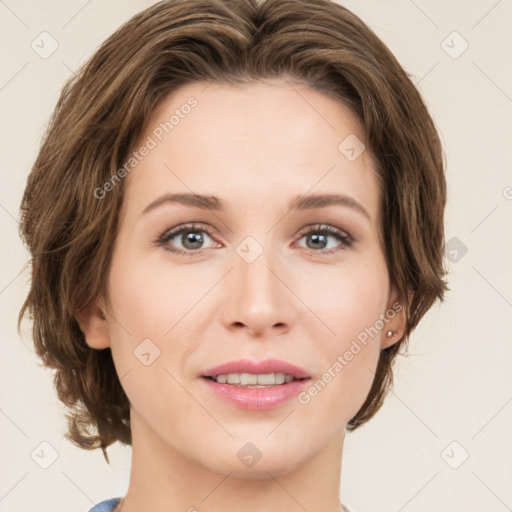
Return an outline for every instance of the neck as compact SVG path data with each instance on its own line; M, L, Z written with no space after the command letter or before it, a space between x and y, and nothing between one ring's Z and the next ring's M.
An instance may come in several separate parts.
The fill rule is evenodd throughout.
M132 461L129 488L125 497L114 512L138 512L142 510L195 512L206 507L209 512L225 512L227 504L233 510L250 510L254 512L267 512L272 509L284 512L338 512L343 511L339 498L344 430L333 437L331 441L310 459L298 462L295 467L290 467L280 461L276 463L267 459L263 465L264 457L253 466L250 473L239 473L240 461L228 459L222 466L223 472L187 456L177 447L171 446L160 437L132 410L131 418L132 436ZM246 444L238 441L237 446ZM309 444L307 438L303 444Z

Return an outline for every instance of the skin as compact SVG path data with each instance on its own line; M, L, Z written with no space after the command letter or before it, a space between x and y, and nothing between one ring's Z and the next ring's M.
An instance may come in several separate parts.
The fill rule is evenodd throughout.
M308 405L294 399L268 412L239 409L213 394L200 376L202 371L221 363L242 358L260 361L269 357L285 360L307 370L315 382L349 348L354 339L399 300L390 283L379 233L379 187L369 149L350 162L337 148L350 133L365 141L362 126L347 107L307 86L289 83L283 79L255 83L238 87L201 83L188 84L173 92L155 110L141 141L193 96L199 103L129 174L108 280L109 298L102 298L78 319L90 347L97 349L110 347L118 375L130 401L133 457L129 489L120 509L124 512L181 510L218 512L227 510L341 511L339 494L345 425L359 410L369 392L381 349L399 341L405 329L403 314L399 313L359 351ZM349 206L331 206L307 211L291 211L289 202L306 194L336 192L351 196L367 210L369 219ZM143 214L144 208L166 191L215 195L227 204L224 213L169 202ZM155 242L163 232L191 221L209 226L212 236L202 230L203 242L195 246L180 234L166 244L190 252L188 256L173 254ZM349 248L331 235L320 245L298 231L314 224L330 225L349 234L355 240ZM147 337L160 349L160 355L147 367L132 352ZM263 253L249 264L235 250L249 234L261 245ZM263 455L250 469L241 463L236 453L250 440ZM319 254L322 248L338 250L331 254ZM395 332L391 339L384 335L389 328Z

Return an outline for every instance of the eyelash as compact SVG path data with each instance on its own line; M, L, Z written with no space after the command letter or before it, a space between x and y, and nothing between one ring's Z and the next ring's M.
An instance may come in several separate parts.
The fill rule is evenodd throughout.
M194 232L201 231L207 233L209 237L213 239L213 235L210 229L206 225L192 223L176 227L161 234L156 241L157 245L174 254L189 256L201 255L205 249L191 250L186 251L179 249L174 249L168 244L170 240L187 231ZM316 250L305 248L313 254L329 255L352 246L354 239L343 231L328 225L317 224L302 229L299 233L300 236L298 240L311 233L331 235L339 241L344 247L341 248Z

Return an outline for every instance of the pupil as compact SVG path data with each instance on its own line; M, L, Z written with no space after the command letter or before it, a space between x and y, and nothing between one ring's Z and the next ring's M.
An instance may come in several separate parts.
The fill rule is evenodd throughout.
M196 232L188 232L185 236L184 240L181 241L183 242L190 243L192 244L192 247L188 247L193 249L198 248L202 243L203 242L202 237L201 235L197 235ZM184 243L185 247L187 245ZM194 245L195 242L196 245Z
M321 234L320 235L317 234L311 235L311 240L318 242L321 237L323 244L322 248L326 247L325 246L325 239L326 239L325 235ZM318 244L317 246L313 246L313 248L318 247Z

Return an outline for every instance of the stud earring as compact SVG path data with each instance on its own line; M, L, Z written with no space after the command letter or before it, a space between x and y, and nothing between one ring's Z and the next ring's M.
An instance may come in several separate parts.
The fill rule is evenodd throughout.
M393 331L390 330L386 332L386 336L389 338L393 336Z

